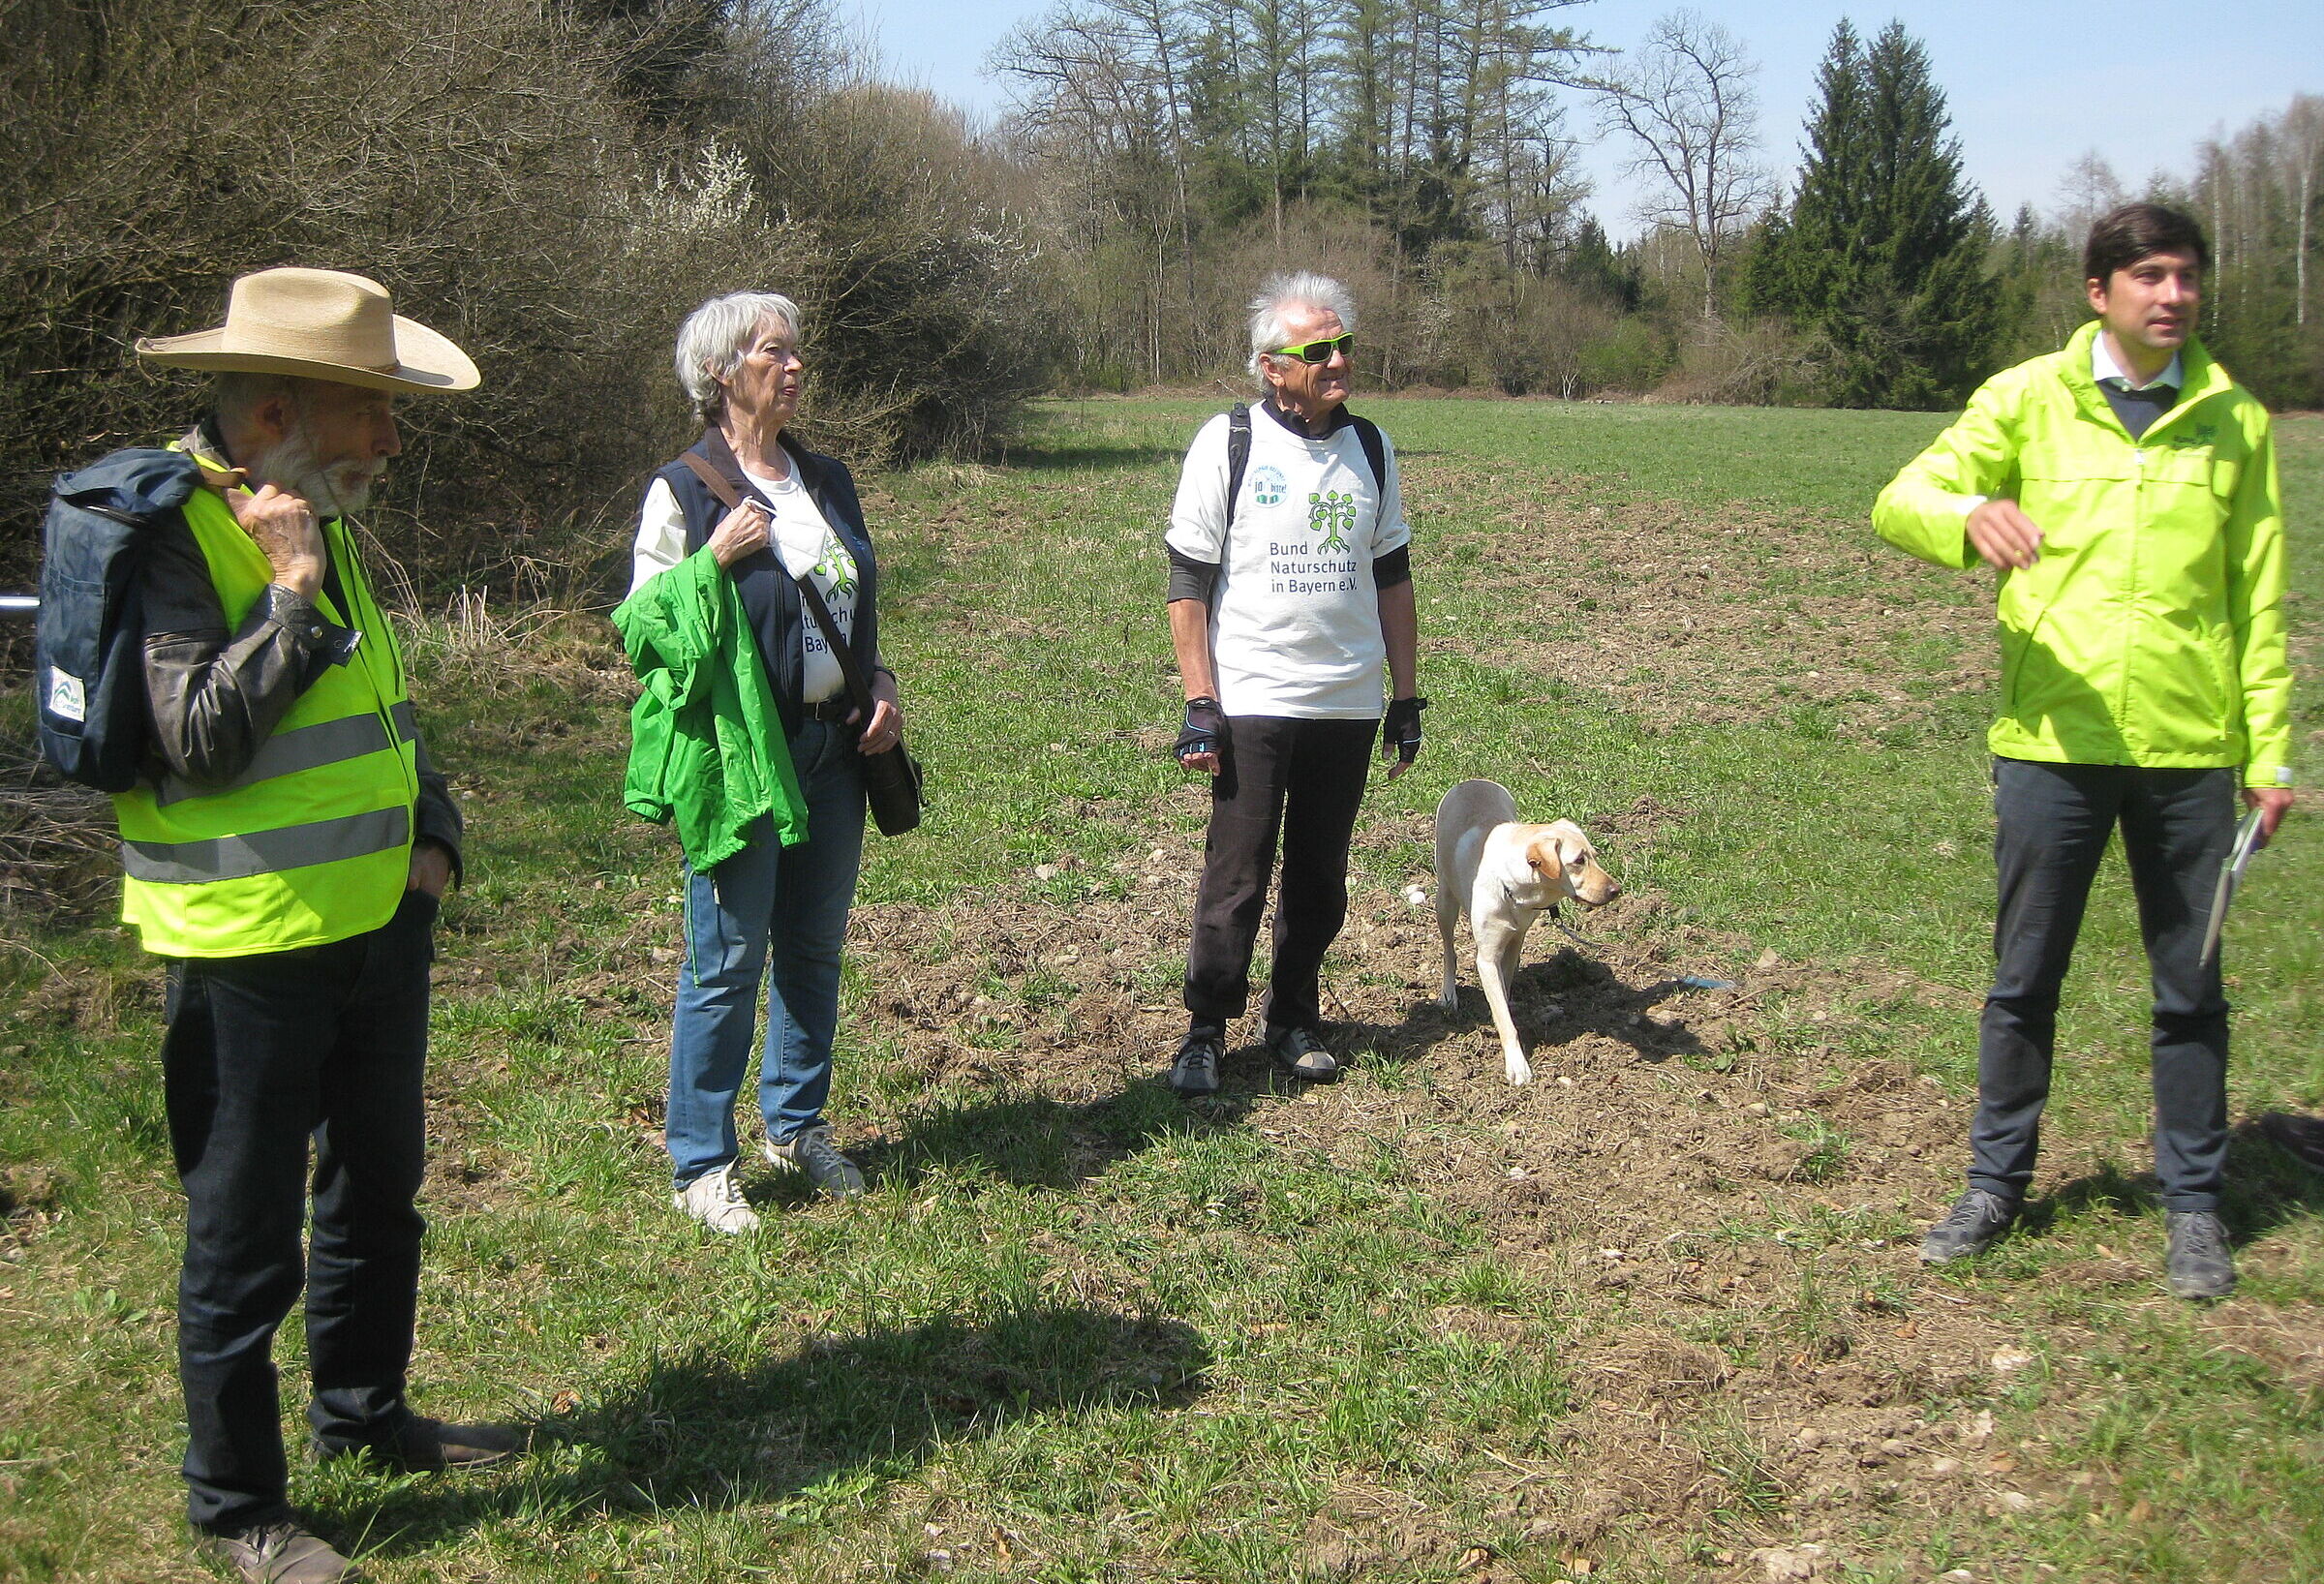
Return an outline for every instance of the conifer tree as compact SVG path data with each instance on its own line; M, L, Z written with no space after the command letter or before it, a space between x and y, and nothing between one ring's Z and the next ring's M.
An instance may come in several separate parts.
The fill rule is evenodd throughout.
M1777 214L1752 261L1747 289L1755 305L1783 316L1820 340L1825 399L1837 406L1936 408L1959 401L1990 370L2000 315L1999 286L1985 267L1994 227L1984 200L1964 181L1942 92L1933 81L1926 51L1893 21L1867 47L1845 19L1837 26L1819 73L1819 103L1809 120L1799 185L1788 212Z

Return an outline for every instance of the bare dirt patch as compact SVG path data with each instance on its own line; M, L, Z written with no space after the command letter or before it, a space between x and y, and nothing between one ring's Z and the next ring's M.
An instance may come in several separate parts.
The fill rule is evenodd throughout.
M2020 1327L1999 1304L1933 1290L1916 1265L1917 1219L1951 1195L1968 1105L1896 1062L1843 1053L1859 1010L1903 995L1949 1006L1960 994L1895 971L1758 960L1726 990L1697 990L1684 977L1736 944L1667 921L1652 895L1634 894L1591 923L1609 950L1588 956L1543 932L1516 983L1516 1017L1534 1045L1535 1084L1510 1087L1463 943L1461 1011L1436 1008L1434 917L1385 887L1360 885L1329 974L1331 1041L1350 1063L1348 1082L1303 1092L1268 1070L1251 1025L1233 1029L1224 1094L1191 1109L1199 1126L1259 1126L1284 1145L1357 1166L1391 1155L1413 1185L1471 1212L1501 1255L1562 1298L1556 1330L1575 1394L1567 1456L1539 1466L1500 1457L1508 1511L1575 1559L1604 1554L1616 1533L1715 1572L1728 1565L1668 1549L1710 1527L1836 1569L1850 1518L1869 1508L1976 1515L2004 1496L2033 1501L2015 1468L1987 1459L1976 1411ZM851 949L883 965L869 1015L910 1071L1040 1103L1076 1119L1061 1188L1100 1173L1133 1147L1098 1125L1103 1103L1157 1074L1184 1026L1174 981L1157 973L1182 948L1198 838L1164 838L1068 903L994 889L933 907L894 902L859 910ZM1306 1536L1306 1569L1327 1578L1457 1553L1456 1539L1383 1493L1349 1489L1317 1513ZM1513 1346L1544 1345L1541 1322L1449 1305L1436 1326ZM908 1170L909 1115L866 1149L871 1160ZM2309 1341L2272 1333L2222 1344L2305 1358Z
M1657 500L1593 504L1572 483L1544 477L1521 492L1465 463L1422 459L1411 464L1414 492L1444 500L1511 501L1485 535L1459 541L1432 560L1433 574L1490 591L1507 628L1508 659L1543 676L1606 692L1650 721L1705 723L1769 719L1812 704L1831 710L1834 730L1862 737L1926 721L1942 698L1989 690L1998 673L1991 639L1990 591L1982 580L1928 566L1870 541L1870 531L1834 523L1807 533L1795 517L1733 503L1703 505Z

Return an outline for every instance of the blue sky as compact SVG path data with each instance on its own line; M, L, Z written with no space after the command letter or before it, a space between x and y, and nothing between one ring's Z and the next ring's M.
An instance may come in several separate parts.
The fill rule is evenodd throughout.
M2060 178L2084 151L2095 148L2134 189L2155 169L2186 170L2198 139L2282 107L2295 91L2324 92L2324 5L2315 0L2249 0L2202 8L2139 0L2103 6L2038 0L1971 0L1906 7L1697 0L1695 7L1734 32L1760 65L1762 152L1782 171L1793 168L1816 69L1835 21L1846 15L1867 35L1897 15L1929 49L1939 81L1947 91L1967 171L2005 221L2024 200L2045 209L2055 201ZM994 114L1005 106L1004 87L982 74L987 53L1008 28L1049 11L1049 0L838 0L879 52L887 76L920 84L979 113ZM1636 43L1672 1L1600 0L1567 10L1563 17L1601 44L1623 48ZM1619 145L1584 146L1583 164L1596 191L1589 204L1618 237L1636 230ZM1570 129L1592 143L1589 111L1579 106L1569 111Z

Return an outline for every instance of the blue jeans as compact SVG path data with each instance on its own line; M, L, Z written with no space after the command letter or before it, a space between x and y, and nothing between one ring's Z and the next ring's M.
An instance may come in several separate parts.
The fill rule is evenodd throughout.
M707 871L687 870L685 956L677 994L665 1135L677 1188L735 1160L740 1151L733 1112L752 1045L759 987L767 980L767 1026L760 1077L760 1107L771 1140L784 1142L820 1121L829 1092L843 942L862 853L865 801L852 730L808 719L788 745L808 813L808 839L794 847L780 847L768 821L761 821L743 849Z
M2094 877L2114 830L2121 829L2152 977L2152 1075L2156 1107L2155 1158L2163 1202L2170 1210L2217 1210L2228 1138L2226 1081L2229 1011L2217 963L2200 961L2213 893L2236 822L2236 772L2226 769L2159 769L2000 760L1995 765L1999 902L1995 937L1997 969L1980 1025L1979 1108L1972 1126L1970 1184L2013 1202L2022 1199L2034 1174L2040 1119L2050 1091L2057 1008Z
M436 901L413 889L381 929L328 945L255 956L171 961L162 1059L173 1153L188 1205L177 1338L188 1423L189 1519L200 1530L233 1530L289 1516L272 1338L304 1286L312 1400L308 1416L318 1440L334 1449L385 1442L411 1414L404 1401L424 1223L413 1203L424 1171L423 1075ZM302 1249L311 1191L312 1229Z

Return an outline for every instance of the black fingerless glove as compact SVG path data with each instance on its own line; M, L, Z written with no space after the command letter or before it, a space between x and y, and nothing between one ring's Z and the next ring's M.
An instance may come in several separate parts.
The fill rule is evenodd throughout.
M1189 755L1217 752L1225 734L1225 716L1216 699L1207 695L1187 700L1183 725L1174 746L1174 753L1181 762Z
M1398 760L1409 764L1416 759L1423 738L1420 715L1430 703L1426 697L1416 696L1389 701L1383 720L1383 741L1396 745Z

